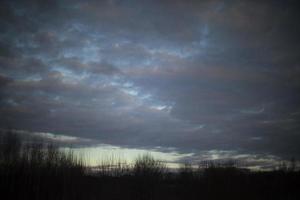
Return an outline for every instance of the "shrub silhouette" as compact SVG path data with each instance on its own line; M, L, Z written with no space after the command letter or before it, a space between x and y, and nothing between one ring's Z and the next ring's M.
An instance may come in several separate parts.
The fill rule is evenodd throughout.
M74 192L73 190L79 186L73 183L84 176L84 169L83 162L71 152L62 152L52 145L47 145L40 143L22 144L18 136L11 132L7 132L2 135L0 145L1 152L0 163L0 183L1 187L11 199L54 199L62 195L65 198L73 196Z
M193 166L189 163L185 163L181 165L179 169L179 176L181 180L185 181L189 181L195 177L196 175L195 170L194 172Z
M21 146L21 142L19 138L16 134L11 131L8 131L1 135L0 142L0 160L2 161L9 162L13 162L17 160L19 158L20 154Z
M159 178L163 178L163 176L166 171L166 165L162 163L162 162L155 159L149 154L145 154L145 155L140 156L136 159L134 164L133 171L134 176L139 177L152 179L155 178L155 179Z

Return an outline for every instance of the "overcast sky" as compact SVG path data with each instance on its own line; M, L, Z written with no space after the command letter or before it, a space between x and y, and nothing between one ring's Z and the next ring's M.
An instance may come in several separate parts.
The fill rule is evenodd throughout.
M257 158L274 156L281 158L300 157L300 15L298 1L287 0L269 1L234 1L148 0L101 0L25 0L27 1L2 0L0 4L0 128L5 129L9 128L45 135L58 134L81 141L85 144L98 143L132 148L151 149L159 147L163 149L174 149L179 153L195 153L192 159L196 160L204 156L201 152L212 154L217 152L221 155L250 155Z

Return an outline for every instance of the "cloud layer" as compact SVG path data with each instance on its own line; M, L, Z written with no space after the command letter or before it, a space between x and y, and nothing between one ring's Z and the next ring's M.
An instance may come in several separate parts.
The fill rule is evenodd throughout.
M167 1L125 1L109 0L105 1L81 0L47 1L31 0L27 1L0 1L0 127L30 131L51 133L86 138L108 144L145 148L162 147L175 147L179 152L232 151L244 154L262 154L300 158L300 128L300 92L299 39L300 31L298 5L296 1L213 1Z

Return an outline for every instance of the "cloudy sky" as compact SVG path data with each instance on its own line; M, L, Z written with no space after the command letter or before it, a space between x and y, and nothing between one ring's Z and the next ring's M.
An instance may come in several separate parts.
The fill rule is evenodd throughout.
M118 148L147 149L184 155L181 160L188 159L194 161L205 159L229 157L247 159L259 163L268 160L300 158L300 41L299 6L297 1L288 0L276 1L229 1L208 0L204 1L180 0L40 0L1 0L0 8L0 129L9 128L57 141L71 141L87 146L100 144L111 145Z

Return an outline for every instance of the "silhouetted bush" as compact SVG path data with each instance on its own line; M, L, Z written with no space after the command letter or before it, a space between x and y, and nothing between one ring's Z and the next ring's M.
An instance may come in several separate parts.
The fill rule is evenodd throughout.
M135 161L133 169L133 174L135 177L139 177L149 179L153 179L153 178L157 179L159 178L163 178L163 176L166 171L166 165L160 161L159 161L155 159L149 154L145 154L137 158Z

